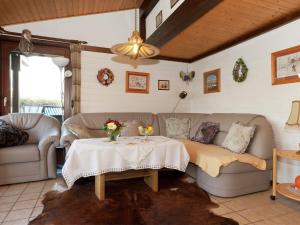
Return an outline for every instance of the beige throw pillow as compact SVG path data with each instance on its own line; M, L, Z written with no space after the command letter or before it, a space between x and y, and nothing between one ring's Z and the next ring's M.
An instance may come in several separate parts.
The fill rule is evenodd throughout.
M134 120L130 121L122 122L122 123L124 126L121 130L120 136L126 137L135 136L139 136L139 134L138 127L142 125L143 124L139 121Z
M167 118L165 121L166 125L166 129L167 137L171 138L182 139L187 139L189 138L190 128L191 127L190 123L190 119L186 118L179 119L177 118Z
M93 135L89 133L89 132L85 127L74 124L65 124L65 126L69 131L80 139L93 138Z
M223 147L233 152L240 154L245 153L252 137L254 136L255 128L256 127L250 126L245 126L239 123L233 123L225 139L222 144L222 148Z

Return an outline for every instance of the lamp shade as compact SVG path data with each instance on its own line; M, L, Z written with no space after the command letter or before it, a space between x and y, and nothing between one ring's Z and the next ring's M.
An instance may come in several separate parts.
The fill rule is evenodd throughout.
M52 59L53 63L57 65L57 66L61 68L66 66L67 64L68 66L69 60L70 62L69 58L61 57L62 56L58 57L53 57Z
M128 40L128 42L119 44L117 44L111 47L111 52L115 53L114 54L127 56L133 59L141 58L141 59L154 57L155 56L159 54L159 49L152 45L144 43L138 31L133 31L132 35Z
M287 122L286 123L287 126L300 126L300 101L293 101L292 103L292 107L290 115Z

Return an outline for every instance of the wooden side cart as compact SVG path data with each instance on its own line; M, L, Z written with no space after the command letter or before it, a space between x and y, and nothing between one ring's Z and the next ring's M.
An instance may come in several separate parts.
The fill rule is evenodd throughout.
M300 194L295 193L290 190L291 184L292 183L277 183L277 163L278 157L284 158L292 160L296 160L300 161L300 154L297 154L296 151L290 150L278 150L274 148L273 151L273 179L272 192L271 199L274 200L276 199L276 193L278 193L284 196L297 201L300 201Z

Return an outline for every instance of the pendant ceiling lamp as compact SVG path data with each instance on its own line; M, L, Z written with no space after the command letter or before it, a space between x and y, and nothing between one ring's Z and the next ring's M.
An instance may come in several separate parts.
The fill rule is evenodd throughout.
M117 44L111 47L111 50L114 54L126 56L130 57L131 59L135 59L142 58L140 59L146 58L150 58L155 56L159 54L159 49L156 47L152 45L144 43L142 38L141 38L139 33L137 30L137 11L135 8L135 29L132 33L132 34L130 38L128 38L128 42L124 43Z

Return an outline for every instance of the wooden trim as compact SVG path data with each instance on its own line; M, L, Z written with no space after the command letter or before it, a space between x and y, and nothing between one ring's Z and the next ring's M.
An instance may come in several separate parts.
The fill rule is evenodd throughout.
M98 52L99 53L113 54L110 49L111 48L102 47L87 45L81 45L81 50L84 51ZM186 63L190 61L187 59L172 57L158 55L150 59L164 60L169 61L181 62L185 62Z
M217 47L206 52L196 56L190 59L190 63L194 62L214 54L234 46L251 39L273 30L282 26L286 25L286 24L291 22L300 18L300 12L298 11L299 12L295 12L276 21L272 21L268 24L254 31L241 36L231 41L225 43L220 46Z
M204 94L212 93L216 93L221 91L221 81L220 77L221 75L220 71L222 70L218 69L215 69L217 70L212 70L204 73L203 76L203 88ZM208 90L207 85L207 77L212 74L216 74L217 78L217 85L218 83L216 90Z
M129 93L136 93L149 94L150 77L150 74L148 73L135 72L131 71L126 71L126 92ZM146 78L146 88L145 90L137 89L133 89L129 87L129 77L130 75L139 76L147 77Z
M282 50L275 52L273 52L271 56L272 74L272 85L277 85L291 83L300 82L300 79L298 75L297 74L292 76L287 76L283 78L277 78L277 73L276 75L277 68L277 64L276 62L277 58L283 56L298 52L300 52L300 45L298 46L297 46ZM300 74L300 71L299 72Z
M169 41L175 37L194 22L213 8L223 0L185 0L166 20L162 23L146 41L146 43L161 47Z
M81 45L81 50L84 51L88 51L102 53L113 54L110 49L111 48L102 47L87 45Z

